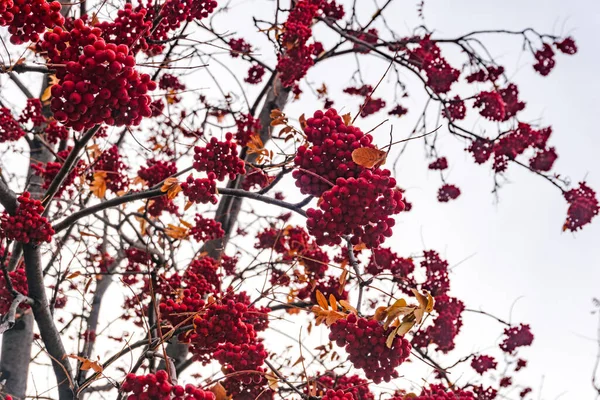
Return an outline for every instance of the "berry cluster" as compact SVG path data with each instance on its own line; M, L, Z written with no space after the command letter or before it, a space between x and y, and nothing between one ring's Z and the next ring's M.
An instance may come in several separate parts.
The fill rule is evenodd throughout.
M389 382L391 378L396 378L399 374L394 370L409 357L411 348L409 342L402 337L396 336L390 349L386 345L386 340L393 328L384 329L376 320L369 320L365 318L360 318L350 313L346 319L340 319L330 326L331 331L328 338L340 347L344 347L354 367L363 369L367 378L378 384L382 381Z
M47 189L56 176L60 170L63 164L59 162L48 162L45 164L41 163L35 164L31 164L31 168L36 175L43 177L44 181L42 187L43 189ZM56 194L57 198L61 195L67 187L74 183L75 179L79 172L80 168L78 167L73 169L72 169L64 179Z
M325 112L316 111L313 117L307 119L305 130L307 141L310 145L303 145L299 147L294 162L299 169L294 170L292 175L296 180L296 185L303 194L309 194L315 196L320 196L326 191L331 189L337 178L357 178L364 169L352 161L352 151L361 147L372 147L372 136L364 133L358 128L354 126L347 126L335 109L330 109Z
M68 129L61 124L54 120L51 120L47 125L45 129L46 141L47 139L48 143L55 144L63 140L67 140L69 134Z
M389 115L395 116L399 118L408 113L408 109L400 105L396 105L395 107L388 112L388 116Z
M500 345L500 348L505 352L509 354L513 354L515 350L519 347L525 346L529 346L533 341L534 337L530 330L530 326L527 324L521 324L504 330L505 337L503 341Z
M31 198L30 192L25 192L18 197L19 204L14 215L10 216L6 211L0 217L0 231L3 236L10 240L18 241L27 244L27 243L38 244L44 242L50 242L55 232L52 227L47 218L41 215L44 210L41 201Z
M495 143L493 148L494 156L494 163L493 167L496 172L502 172L506 170L509 160L513 160L519 155L525 152L528 148L532 147L545 152L547 142L552 132L550 127L537 130L525 123L519 123L517 129L511 131L504 135ZM539 166L550 169L553 164L545 164L551 159L543 159L538 159Z
M370 274L374 275L378 275L387 271L393 276L393 281L401 283L401 288L407 292L410 293L409 287L414 287L414 278L410 277L415 268L412 258L404 258L400 257L394 252L391 249L383 247L379 247L372 250L372 254L365 270Z
M438 190L438 194L437 197L439 202L447 202L451 200L453 200L459 197L461 193L460 189L456 186L451 184L445 184Z
M543 76L547 76L555 66L554 52L550 44L544 42L542 49L535 51L534 55L536 62L533 67L535 71L536 71Z
M203 309L206 303L196 287L191 287L178 291L179 297L174 299L172 297L168 297L162 300L159 304L159 309L162 319L169 321L172 326L178 326L182 324L189 324L196 313Z
M503 75L505 70L503 66L488 66L483 69L477 71L469 75L465 78L469 83L478 82L487 82L485 81L493 82L497 81L499 77Z
M432 170L444 170L448 168L448 162L446 158L447 157L440 157L435 160L431 163L429 164L428 168Z
M211 218L204 218L201 214L196 214L194 226L190 230L190 234L196 241L201 242L205 242L211 240L217 239L222 237L225 233L221 226L221 223Z
M78 19L73 22L73 29L67 30L57 27L45 33L39 48L46 53L48 61L58 65L56 75L60 82L51 88L52 95L51 108L56 119L66 125L78 130L88 129L97 124L104 123L111 125L138 125L144 117L151 117L150 98L146 92L156 89L156 85L147 74L139 74L135 68L135 59L128 46L124 44L107 43L100 28L87 26L83 20Z
M262 126L259 119L255 118L250 114L241 113L236 119L236 124L237 130L234 136L235 139L238 144L243 147L246 146L253 136L259 134L262 128Z
M400 191L396 190L396 180L390 176L390 170L364 170L357 179L353 178L338 178L334 187L323 193L318 209L307 209L307 226L310 232L316 239L319 245L332 244L341 244L341 236L353 234L352 244L364 243L368 248L378 247L387 237L391 237L395 220L390 216L403 211L404 205Z
M416 346L425 348L431 344L436 344L437 350L446 353L454 349L455 344L454 341L462 326L462 320L461 315L465 308L464 304L459 300L444 294L435 297L436 302L434 308L438 315L433 322L433 325L418 331L413 338L412 344Z
M420 264L425 270L427 279L423 285L423 288L427 290L435 297L446 293L449 291L450 285L448 274L448 262L440 258L439 253L430 249L429 251L424 251L423 255L424 259Z
M329 0L322 5L323 15L328 18L335 20L339 20L343 18L345 14L344 10L343 5L337 4L335 0Z
M63 24L65 20L60 11L62 7L59 1L48 2L45 0L4 0L0 5L0 26L8 26L8 30L11 35L10 42L16 45L31 41L35 42L39 40L40 34L46 29Z
M148 183L148 185L153 186L163 181L169 177L177 173L177 168L175 162L171 161L163 161L152 158L147 160L147 166L145 167L141 166L137 174L139 177Z
M272 398L272 393L268 397L266 392L262 397L258 397L261 393L269 389L265 387L268 383L264 375L265 370L261 367L268 355L262 343L252 342L239 345L228 343L221 345L218 350L214 352L214 357L222 366L223 372L228 375L223 384L227 391L228 395L234 398L263 399ZM244 373L241 371L253 371Z
M28 292L27 280L24 268L19 268L9 273L10 282L15 290L21 294L26 296ZM0 276L0 315L6 315L13 301L13 296L9 289L3 273ZM4 249L0 247L1 255L4 253ZM21 308L29 307L24 304L21 304Z
M252 46L248 43L242 38L231 38L229 41L229 45L231 49L230 53L231 57L237 58L241 55L249 54L252 50Z
M254 168L252 167L251 171L246 174L242 183L242 188L247 191L257 187L261 189L269 185L275 178L266 174L262 169Z
M577 51L577 47L575 42L573 38L571 37L567 37L561 41L556 41L554 44L557 48L560 51L565 54L572 55L576 53Z
M490 158L493 153L494 146L492 141L479 138L473 140L466 150L472 154L476 163L481 164L485 163Z
M17 121L13 118L12 114L8 108L1 107L0 110L0 142L16 141L25 135L25 132L21 127Z
M104 151L100 156L99 156L94 165L94 172L106 172L107 175L105 180L107 188L115 193L125 189L128 183L128 179L124 172L125 172L126 167L121 158L118 147L115 145Z
M460 71L452 67L443 57L440 49L435 42L432 42L428 37L424 37L419 43L419 47L408 52L409 60L416 66L425 72L427 79L427 84L435 93L445 93L449 92L453 83L457 81L460 75Z
M265 69L262 65L258 64L254 64L249 68L247 76L244 80L246 82L252 84L257 84L261 82L265 73Z
M423 388L419 396L413 397L413 399L418 400L484 400L484 398L479 396L475 397L473 393L469 391L458 389L448 389L443 386L439 384L432 384L427 388Z
M386 106L386 104L384 100L377 98L373 98L369 97L363 104L360 113L361 117L365 118L366 117L373 114L378 112Z
M347 392L345 392L342 390L328 390L325 395L320 399L325 400L353 400L354 398L352 394Z
M198 171L213 172L218 180L222 181L228 177L232 180L239 174L245 174L245 168L244 161L239 158L237 150L236 143L232 141L233 137L231 133L226 133L226 141L221 142L217 138L212 137L209 143L204 147L194 146L194 160L193 167Z
M538 149L535 154L530 160L529 164L532 169L537 171L546 172L550 171L554 163L558 157L554 147L543 149Z
M126 3L123 8L118 10L116 18L112 21L103 21L94 26L100 28L106 41L118 45L123 44L129 47L134 55L140 50L147 51L149 46L145 38L149 35L152 28L152 21L147 18L147 9L140 7L134 10L132 4Z
M27 104L20 117L19 120L20 123L25 124L31 122L34 127L40 126L47 120L42 114L42 104L39 98L32 98L27 100Z
M480 375L489 370L496 369L497 363L493 357L485 355L480 355L473 358L470 365Z
M215 194L217 193L216 184L216 176L213 172L209 172L207 178L196 178L195 180L191 174L186 178L186 181L181 184L182 191L186 197L188 197L189 201L196 203L207 203L216 204L218 200Z
M481 108L480 113L483 117L487 118L493 121L504 121L506 116L505 104L500 93L493 91L494 92L487 91L483 91L476 95L476 100L474 104L474 108Z
M564 196L569 205L567 213L567 218L563 226L563 230L575 231L587 224L599 213L600 208L595 191L588 186L585 182L580 182L578 188L574 188L564 193Z
M213 392L203 390L192 385L187 385L184 387L171 383L167 372L163 370L159 370L154 374L150 373L146 375L136 375L131 373L127 375L121 386L121 390L125 393L132 393L126 398L129 400L141 400L145 399L164 400L215 400L215 396Z
M378 35L378 31L376 28L372 28L365 31L349 31L348 33L352 36L364 43L371 45L375 45L377 42L379 37ZM370 52L371 50L369 47L362 43L354 42L353 48L359 52L365 54Z
M375 400L374 394L369 390L368 381L356 375L342 375L333 377L328 375L323 375L316 380L318 387L322 387L325 391L333 389L334 390L341 390L345 393L348 393L352 395L355 400Z

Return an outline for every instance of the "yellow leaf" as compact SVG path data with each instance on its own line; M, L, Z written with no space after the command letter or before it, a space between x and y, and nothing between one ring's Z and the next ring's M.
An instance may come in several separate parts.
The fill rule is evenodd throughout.
M104 198L107 189L106 182L107 173L103 171L98 171L93 174L93 180L90 186L91 192L97 197L101 199Z
M167 228L165 230L165 234L170 237L174 239L182 240L187 239L188 235L188 228L172 225L174 224L168 224Z
M209 390L215 395L215 399L218 400L227 400L231 397L227 395L227 391L226 390L222 385L221 383L217 382L216 384L212 386Z
M52 86L48 85L50 86L46 87L46 88L41 96L40 100L44 103L48 102L50 100L51 96L51 92Z
M406 334L415 324L415 322L413 321L406 321L408 322L404 322L398 327L397 334L400 336L402 336Z
M89 146L88 145L87 149L90 154L90 157L94 160L101 156L102 152L98 144L93 144Z
M68 356L71 358L76 359L82 363L80 367L81 370L88 370L92 369L94 372L99 373L103 371L103 367L98 363L100 362L90 360L86 358L71 354L71 355Z
M193 224L190 223L182 219L179 219L180 223L186 227L190 229L193 227Z
M378 167L384 164L386 159L387 153L375 148L370 148L364 147L356 149L352 152L352 160L358 165L368 168Z
M345 267L339 279L340 287L338 290L338 294L341 295L343 292L347 281L348 271Z
M358 314L357 310L345 300L339 300L339 304L341 305L344 310L351 312L355 314Z
M352 117L350 113L349 113L342 115L342 120L343 118L344 123L346 126L350 126L351 125Z
M353 250L358 251L363 250L367 248L365 243L361 242L356 245L353 246Z
M96 13L94 13L92 14L91 25L94 26L99 23L99 20Z
M389 348L391 348L393 344L395 338L398 331L399 327L396 327L388 336L386 342L386 346Z
M278 385L279 379L274 375L267 373L266 372L265 376L267 379L269 388L274 391L276 391L278 387Z
M319 305L323 310L328 310L329 308L329 306L326 298L323 294L323 293L318 290L316 292L316 298Z

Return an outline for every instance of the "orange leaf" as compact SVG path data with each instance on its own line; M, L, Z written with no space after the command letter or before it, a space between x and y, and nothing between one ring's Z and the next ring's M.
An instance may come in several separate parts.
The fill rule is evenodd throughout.
M187 239L188 235L188 228L172 225L174 224L168 224L168 226L165 230L165 234L170 237L174 239L182 240Z
M329 309L329 305L326 298L321 291L317 290L316 293L316 298L319 305L322 309L327 310Z
M227 400L231 397L227 395L227 391L226 390L222 385L221 383L217 382L216 384L209 389L215 396L215 400Z
M352 152L352 160L357 164L366 168L370 168L377 167L384 164L386 159L387 153L378 149L374 148L368 148L364 147L356 149Z
M80 369L86 371L84 370L88 370L92 369L94 372L99 373L103 371L103 367L98 363L100 362L90 360L86 358L71 354L71 355L68 356L71 358L76 359L82 363Z
M346 126L350 126L351 125L352 117L350 113L349 113L342 115L342 120L343 118L344 123Z
M363 242L353 246L353 250L358 251L363 250L367 248L365 243Z
M50 85L47 87L46 88L41 96L40 101L41 99L42 103L45 103L49 101L51 97L51 92L52 86Z
M267 379L269 388L274 391L276 391L278 387L278 385L279 379L274 375L267 373L266 372L265 376Z
M299 118L300 125L303 131L304 131L307 125L306 118L305 119L305 114L302 114Z
M106 182L107 173L103 171L98 171L93 174L93 180L90 186L91 192L97 197L101 199L104 198L107 189Z
M68 278L66 279L72 279L77 277L81 275L81 272L79 271L75 271L77 272L72 273L66 277Z

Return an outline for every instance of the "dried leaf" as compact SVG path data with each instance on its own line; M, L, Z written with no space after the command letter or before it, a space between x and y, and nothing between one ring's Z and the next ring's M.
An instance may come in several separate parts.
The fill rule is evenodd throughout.
M371 168L380 166L384 164L386 159L387 153L375 148L370 148L365 147L356 149L352 153L352 160L357 164L366 168Z
M41 99L42 103L46 103L50 101L51 97L51 92L52 86L49 85L44 91L41 96L40 101Z
M170 177L165 180L161 188L162 193L163 192L167 192L167 197L171 200L173 200L182 189L179 183L177 178L173 177Z
M302 114L299 118L300 126L304 132L307 125L305 114Z
M72 273L66 277L68 278L66 279L73 279L81 275L81 272L79 271L75 271L77 272Z
M86 358L71 354L70 353L69 358L71 358L76 359L82 363L80 367L80 369L84 371L92 369L93 371L97 373L101 373L103 370L103 368L98 361L93 361Z
M339 303L345 311L351 312L355 314L358 314L357 310L345 300L339 300Z
M101 199L104 198L107 188L106 181L107 173L103 171L98 171L93 174L93 180L90 186L91 192L97 197Z
M342 120L343 118L344 123L346 126L350 126L351 125L352 117L350 113L345 113L347 114L342 115Z
M265 376L267 379L269 388L274 391L275 391L278 389L278 385L279 379L274 375L267 373L266 372Z
M329 302L331 306L331 309L335 311L338 309L338 305L335 296L332 294L330 294L329 298Z
M353 250L358 251L366 249L367 247L365 243L361 242L353 246Z
M329 306L326 298L323 294L323 293L318 290L316 292L316 298L319 305L322 309L327 310L329 309Z
M212 386L209 390L215 395L215 399L218 400L226 400L230 399L225 388L223 387L221 383L217 382L216 384Z
M170 237L174 239L181 240L187 239L188 237L188 233L189 229L185 227L176 226L172 224L168 224L168 226L165 230L165 234Z

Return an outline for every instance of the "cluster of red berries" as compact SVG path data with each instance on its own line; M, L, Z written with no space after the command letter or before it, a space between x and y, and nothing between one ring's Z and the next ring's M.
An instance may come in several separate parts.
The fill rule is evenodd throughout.
M402 195L396 188L396 180L390 176L390 170L364 170L357 179L353 178L338 178L334 187L323 193L318 209L307 209L307 225L310 234L314 236L319 245L341 244L341 236L352 234L352 244L364 243L368 248L378 247L387 237L391 237L395 220L390 216L404 210Z
M371 45L375 45L379 39L378 32L377 28L372 28L365 31L349 31L350 36L352 36L364 43ZM353 48L359 52L365 54L370 52L371 50L369 47L362 43L354 42Z
M26 296L28 292L27 280L24 268L19 268L9 273L10 281L14 289L21 294ZM9 289L3 273L0 276L0 315L6 315L13 301L13 296ZM26 304L21 304L21 308L29 307ZM4 249L0 247L1 255L4 253Z
M520 397L523 398L529 394L531 391L532 393L532 388L529 387L522 390L519 394Z
M65 20L60 11L62 7L59 1L55 1L49 2L45 0L4 0L0 5L0 26L8 26L8 30L11 35L10 42L16 45L31 41L38 41L41 33L46 29L63 24Z
M429 164L428 168L432 170L444 170L448 168L448 162L446 158L447 157L440 157L435 160Z
M485 400L487 400L479 396L475 397L473 393L469 391L465 390L457 389L449 389L440 384L431 384L428 388L424 387L421 392L419 396L411 397L416 400ZM396 400L395 396L394 398L390 400Z
M204 308L206 303L196 287L191 287L182 290L176 291L180 296L174 299L170 296L163 299L159 304L159 309L162 319L170 322L171 326L178 326L182 324L190 324L193 319L195 314ZM184 341L185 337L182 337L182 341Z
M201 242L205 242L211 240L217 239L222 237L225 233L221 226L221 223L211 218L204 218L201 214L196 214L194 225L190 230L190 234L196 241Z
M54 120L51 120L47 125L45 129L46 140L51 144L55 144L62 140L67 140L69 134L68 129L61 124Z
M132 247L125 250L125 255L128 262L125 267L125 274L123 274L121 278L125 284L131 286L137 283L139 280L137 273L141 272L143 266L147 268L151 260L151 256L147 253L143 251L133 247Z
M345 393L348 393L352 395L355 400L375 400L375 396L369 389L369 382L365 379L362 378L357 375L342 375L333 377L329 375L324 375L315 380L318 388L322 388L326 391L333 389L334 390L341 390Z
M105 182L108 189L116 193L122 190L127 186L128 182L127 176L125 174L126 167L121 158L118 147L115 145L104 151L100 156L99 156L94 165L94 172L106 172L106 177Z
M388 116L389 115L395 116L399 118L408 113L408 109L400 105L396 105L395 107L388 112Z
M437 197L439 202L447 202L451 200L453 200L459 197L461 193L460 189L456 186L451 184L445 184L438 190L438 194Z
M238 345L230 343L225 343L219 346L218 350L214 352L214 358L223 366L222 370L227 376L223 383L229 396L236 398L260 399L267 398L272 398L272 392L270 396L258 397L259 393L269 389L265 387L268 383L264 375L265 370L261 367L268 355L262 343L251 342Z
M434 320L433 325L418 331L413 338L412 345L425 348L431 344L436 344L437 350L446 353L454 349L455 344L454 341L462 326L462 319L461 315L465 308L464 302L444 294L435 297L435 302L434 309L438 315Z
M479 138L473 140L466 150L472 154L476 163L481 164L485 163L490 158L493 153L494 145L493 141Z
M43 189L47 189L58 173L62 167L63 164L59 162L48 162L45 164L43 163L31 164L31 168L36 175L43 177L44 181L42 187ZM73 184L78 173L79 168L73 168L68 174L63 181L56 194L57 198L61 195L67 187Z
M427 77L427 84L435 93L445 93L449 92L453 83L457 81L460 75L460 71L452 67L441 54L441 50L436 43L431 41L428 36L419 41L419 47L413 50L409 51L409 61L419 68L424 71Z
M177 173L177 167L174 161L167 161L157 160L153 158L147 160L147 167L142 166L137 173L139 177L148 183L148 185L153 186L163 181L169 177Z
M315 196L320 196L326 191L331 189L337 178L357 178L364 169L352 161L352 152L356 149L362 147L372 147L372 136L364 133L358 128L354 126L347 126L335 109L330 109L325 112L316 111L313 117L307 119L306 123L305 132L309 145L303 145L299 147L294 162L298 169L294 170L292 175L296 180L296 185L303 194L309 194Z
M493 357L486 355L480 355L475 357L471 361L471 367L480 375L489 370L496 369L497 363Z
M331 0L323 2L322 7L323 15L328 18L335 20L339 20L343 18L345 14L344 10L343 5L337 4L336 0Z
M500 348L505 352L509 354L513 354L515 350L519 347L525 346L529 346L533 342L534 336L531 332L529 324L520 324L519 326L515 326L505 329L504 333L505 337L503 341L500 345Z
M472 390L476 400L495 400L497 397L497 393L498 391L492 387L487 387L487 388L482 385L477 385L472 388ZM471 398L468 399L471 400Z
M236 117L236 124L237 130L234 136L235 139L238 144L243 147L246 146L251 139L255 135L259 135L262 128L262 126L259 119L255 118L249 113L243 113Z
M27 103L25 108L22 112L18 122L25 124L31 122L34 127L40 126L47 120L42 114L42 105L40 99L36 98L27 99Z
M226 133L226 141L220 141L216 138L212 137L208 144L204 147L194 146L194 160L193 167L198 171L213 172L218 180L222 181L227 177L232 180L239 174L245 174L245 165L243 160L238 157L238 153L236 143L232 141L233 137L232 133Z
M386 106L386 102L383 100L378 98L374 98L368 97L361 107L360 115L364 118L368 116L378 112Z
M368 97L373 91L373 87L370 85L365 84L359 87L348 87L344 89L343 88L343 92L348 94L351 95L357 96Z
M242 38L231 38L229 41L229 45L231 49L230 53L231 57L235 58L249 53L252 51L252 46L248 43Z
M506 114L505 105L501 95L495 91L483 91L476 95L476 100L474 104L474 108L481 108L480 113L483 117L487 118L493 121L504 121Z
M555 66L554 52L550 44L544 42L542 49L535 51L534 55L536 62L533 67L535 71L539 73L543 76L547 76Z
M180 82L179 78L171 74L164 74L159 81L159 88L163 90L168 90L168 89L176 91L182 91L186 89L186 86Z
M353 400L354 396L350 393L344 391L340 389L341 390L328 390L325 395L320 399L324 400Z
M483 69L481 69L469 75L465 78L469 83L478 82L485 82L487 81L491 82L495 82L503 74L505 70L503 66L488 66Z
M525 152L528 148L532 147L544 151L548 140L552 132L550 127L537 130L532 128L529 124L523 123L519 123L517 129L511 131L502 137L495 143L493 148L494 156L494 163L493 167L496 172L502 172L506 170L509 160L513 160L519 155ZM550 162L551 158L546 159L542 158L537 160L540 164L537 166L549 169L553 166Z
M370 274L374 275L378 275L387 271L393 276L393 281L403 284L400 287L410 293L409 287L414 287L414 278L410 276L414 271L415 266L412 258L406 258L400 257L394 252L391 249L383 247L379 247L372 250L372 254L365 270Z
M51 88L52 97L51 106L55 119L77 130L87 129L97 124L104 123L111 125L138 125L144 117L151 116L149 91L156 89L156 83L152 81L148 74L139 74L135 68L135 59L128 46L124 44L107 43L100 28L87 26L83 20L78 19L73 22L73 29L67 30L57 27L44 34L44 39L39 46L46 54L48 61L58 65L56 75L60 82Z
M250 84L256 84L261 83L265 73L265 69L262 65L258 64L254 64L249 68L247 76L244 80L246 82Z
M186 181L181 184L182 191L186 197L188 197L189 201L196 203L207 203L216 204L218 200L215 194L217 193L216 184L216 176L214 172L209 172L206 178L195 178L190 174L186 179Z
M207 256L194 259L186 269L184 273L182 281L185 286L196 289L199 294L203 296L210 293L216 293L220 290L221 284L220 274L218 272L219 265L216 260Z
M365 318L360 318L353 314L349 314L346 319L340 319L330 326L331 331L329 335L329 339L345 349L351 361L355 368L363 369L367 378L378 384L383 381L389 382L393 378L399 377L395 369L409 357L411 348L409 342L402 337L396 336L390 349L386 345L386 341L393 328L384 329L376 320L369 320Z
M571 37L567 37L563 39L564 40L554 42L554 44L557 48L557 49L563 53L568 55L572 55L576 53L577 51L577 47L575 42L573 38Z
M50 242L55 232L52 227L47 218L41 215L44 210L41 201L31 198L30 192L25 192L17 198L19 204L14 215L10 216L6 211L0 217L0 232L6 239L18 241L27 244L27 243L38 244L44 242Z
M205 391L192 385L187 385L184 387L171 383L167 372L163 370L159 370L154 374L150 373L146 375L136 375L131 373L127 375L121 386L121 390L125 393L130 393L127 398L129 400L141 400L145 399L166 400L216 400L215 394L210 391Z
M261 169L256 168L252 168L251 171L246 174L242 183L242 188L245 190L250 190L257 187L261 189L269 185L275 178L274 176L269 176Z
M585 182L580 182L578 188L574 188L564 193L564 197L569 204L569 207L567 213L567 218L563 226L563 230L575 231L587 224L599 213L600 208L595 191L588 186Z
M0 108L0 142L16 141L22 137L25 136L25 132L14 118L11 112L8 108Z
M514 117L517 113L525 108L525 103L519 100L519 93L518 88L515 84L511 83L506 86L506 87L499 90L500 95L504 104L505 115L504 120Z
M145 38L149 35L153 25L152 20L147 19L147 11L144 7L133 8L132 4L126 3L123 8L118 10L117 15L113 21L104 21L94 25L102 30L103 36L108 43L113 43L117 45L123 44L129 47L134 55L140 50L147 51L149 46Z
M421 267L425 269L427 279L423 285L423 288L427 290L435 297L446 293L449 291L450 285L448 274L448 261L441 259L438 252L431 250L427 251L424 251L423 255L424 259L420 262Z
M512 378L508 377L504 377L500 380L499 385L501 387L508 387L512 385Z
M529 164L532 169L537 171L546 172L550 171L552 167L558 156L554 147L543 149L538 149L535 154L530 160Z

